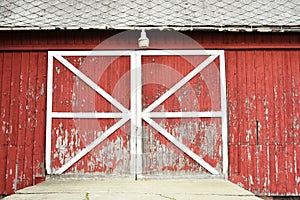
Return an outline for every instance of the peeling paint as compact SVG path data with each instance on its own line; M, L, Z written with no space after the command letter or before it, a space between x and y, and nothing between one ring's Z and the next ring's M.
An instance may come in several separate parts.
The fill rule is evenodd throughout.
M232 76L229 82L233 88L228 91L229 104L230 128L231 134L229 139L235 148L233 152L238 154L230 161L237 162L237 166L233 168L240 177L239 183L245 187L262 187L255 191L264 192L271 183L269 178L266 178L265 173L269 177L271 173L270 169L265 169L261 167L272 162L271 150L264 151L265 144L263 139L268 138L265 132L273 132L272 122L277 136L284 132L291 134L291 130L284 128L287 118L286 116L283 121L278 117L274 119L273 101L283 101L283 108L279 109L276 116L283 114L283 110L289 102L296 105L297 99L291 101L289 95L282 95L282 86L274 81L274 88L267 88L272 94L264 94L268 81L272 81L272 77L268 76L264 77L256 68L252 74L245 70L236 74L232 85ZM158 124L192 151L221 171L222 167L221 124L217 119L156 119ZM143 128L143 174L174 174L178 172L185 174L194 173L207 173L197 163L176 147L159 133L145 123ZM129 151L130 147L128 136L124 137L114 133L111 138L107 139L71 168L71 172L82 172L93 171L106 173L125 172L129 171L130 156ZM166 101L154 111L158 112L171 111L177 112L187 110L198 111L217 110L209 99L217 97L219 90L208 91L204 83L207 78L204 74L200 73L197 81L193 82L191 87L183 86L170 102ZM64 130L58 132L57 151L61 148L69 148L63 155L56 154L64 163L85 147L90 142L104 132L88 127L73 127L70 122L66 122L62 128ZM90 101L88 95L81 97L78 91L88 93L88 87L82 86L77 77L69 77L73 82L71 91L61 90L61 91L69 94L68 99L60 102L62 106L69 103L74 107L89 108ZM162 82L163 87L145 88L150 92L143 96L143 109L166 92L168 84ZM101 79L98 84L106 83L108 92L111 92L109 88L114 86L114 79ZM293 120L292 126L295 133L299 128L298 118L288 118ZM255 81L261 81L260 85L244 90ZM250 166L255 163L257 169L248 169L244 162ZM243 72L247 75L244 85L244 77L237 79ZM260 143L252 142L257 139L255 133L259 134ZM280 161L276 161L276 170L280 170ZM196 98L187 97L191 92L195 93ZM102 130L110 127L99 123ZM72 58L73 62L82 62ZM290 94L286 88L285 94ZM256 151L249 149L257 147ZM123 74L116 70L116 74ZM266 70L263 74L270 73ZM149 71L155 74L155 70ZM297 109L295 105L293 112ZM248 170L250 174L244 173ZM236 81L241 81L241 85ZM56 130L60 130L59 125ZM74 132L69 130L74 128ZM92 59L88 62L93 63ZM101 105L97 108L102 109ZM241 70L237 68L233 70ZM256 122L258 121L256 130Z
M42 84L41 87L40 91L40 95L44 95L44 84Z
M6 133L6 122L4 121L2 121L2 132L5 133Z
M60 67L56 66L55 69L58 75L59 73L60 75Z
M176 173L177 170L184 172L189 173L201 170L201 166L196 163L176 147L169 141L165 141L161 135L153 131L150 127L146 126L143 131L144 135L143 138L144 150L144 161L145 165L143 169L145 173L163 173L164 171L168 174L172 173ZM182 122L176 123L172 125L168 122L159 125L162 126L175 137L193 151L200 152L200 156L216 158L218 157L220 158L221 153L219 143L216 141L220 139L220 137L215 137L217 124L213 122L209 125L203 122L196 121L191 121L187 120ZM222 161L220 159L216 167L220 169ZM200 133L204 134L202 136L198 135Z
M68 170L73 173L78 173L83 170L85 172L100 172L112 174L117 173L121 173L125 174L130 172L129 164L130 158L129 148L128 141L126 143L123 137L116 136L114 140L104 142L96 147L96 149L91 151L86 158L81 159L81 161L75 164ZM73 128L69 130L65 123L59 122L56 129L56 143L52 153L53 159L57 159L61 165L66 163L86 146L96 138L100 136L103 132L94 130L90 130L86 129L83 133L80 129ZM53 166L54 170L59 168L57 164ZM79 128L83 129L84 127Z

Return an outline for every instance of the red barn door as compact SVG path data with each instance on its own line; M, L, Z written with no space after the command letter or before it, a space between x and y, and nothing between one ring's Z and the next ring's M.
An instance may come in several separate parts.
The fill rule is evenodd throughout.
M48 67L47 132L46 160L48 173L58 174L67 173L98 173L122 175L132 175L139 177L162 175L166 176L187 175L227 175L227 134L224 56L223 51L179 51L113 51L49 52Z

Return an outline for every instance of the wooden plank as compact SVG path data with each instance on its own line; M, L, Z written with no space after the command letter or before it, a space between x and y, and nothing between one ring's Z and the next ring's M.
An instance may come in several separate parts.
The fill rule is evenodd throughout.
M90 107L89 100L90 95L97 93L93 90L91 90L87 87L86 86L84 82L81 83L85 86L85 89L80 92L80 100L82 100L82 109L90 111ZM86 57L81 71L85 72L85 76L86 75L88 75L86 73L90 73L91 67L92 69L93 62L91 57ZM83 138L91 140L95 139L88 136L89 128L89 121L82 121L81 125L77 128L84 130L86 135ZM80 159L84 163L88 163L90 158L89 159L89 155L85 156ZM110 81L106 79L105 82L102 82L105 88L108 84L109 82ZM87 168L86 164L83 164L81 167L86 171L88 171L88 166ZM109 110L109 104L104 104L106 105L106 109ZM108 91L106 87L104 90ZM91 38L89 38L89 41L91 41ZM103 102L104 100L102 99L102 95L101 98ZM105 159L109 160L107 157ZM97 85L99 84L96 81ZM108 72L106 71L105 71L106 73ZM86 144L85 144L83 145L88 145ZM101 78L100 76L99 79Z
M246 51L246 94L247 92L245 101L246 109L245 114L246 112L246 140L247 144L254 145L255 145L257 141L256 132L256 124L257 126L256 119L256 83L255 85L256 79L256 75L255 60L255 52L253 51Z
M4 144L0 144L5 147L3 152L0 152L5 155L5 157L0 164L0 169L4 169L0 171L0 173L4 183L0 189L1 190L2 190L4 194L8 194L7 188L11 187L6 183L6 178L9 176L10 172L7 167L7 165L8 157L7 157L11 131L9 122L10 116L10 111L11 89L11 84L10 86L11 79L11 75L12 71L11 67L12 61L12 57L13 53L11 52L6 52L4 53L3 54L3 76L5 76L6 77L2 79L2 89L1 110L1 115L2 133L4 136L1 142Z
M286 165L287 161L286 154L286 149L284 144L281 144L276 147L278 147L277 150L276 154L278 158L278 179L277 192L280 194L286 194L287 192L287 170Z
M267 145L258 145L258 160L257 164L258 174L258 188L259 194L264 195L268 195L268 191L269 187L268 182L269 181L268 172L267 153Z
M272 80L274 80L274 89L275 105L274 103L275 109L275 123L276 121L275 128L275 133L276 143L283 144L284 144L285 140L285 131L284 122L285 118L284 107L284 101L285 97L284 88L283 64L282 59L282 52L280 51L272 51L272 59L275 72L272 74L276 76L276 78Z
M14 192L17 188L17 179L16 181L17 175L17 167L18 169L17 161L16 152L17 154L18 140L18 131L19 119L17 113L19 113L19 90L20 68L21 54L17 52L13 52L12 58L12 62L10 67L12 71L11 76L10 86L11 90L10 103L9 107L10 111L9 121L10 131L8 138L9 138L8 144L7 163L6 162L7 167L6 174L7 172L6 185L6 190L9 194Z
M5 190L6 184L6 168L7 152L7 145L1 144L0 147L0 153L1 151L0 158L0 162L4 164L0 164L0 184L1 182L0 187L0 195L2 194L6 194L6 188Z
M245 60L245 52L237 52L237 70L238 78L237 76L238 90L238 97L239 117L239 122L238 127L239 139L239 143L242 144L246 144L246 136L245 138L246 132L246 125L245 121L246 117L245 107L246 93L247 88L246 87L246 79Z
M27 122L26 127L27 125L26 133L25 150L26 154L25 155L24 167L25 177L25 186L29 186L33 184L33 165L32 167L33 159L34 135L36 124L36 113L35 111L36 107L35 103L36 97L36 86L37 64L37 52L30 52L29 69L27 97L27 103L26 101L27 111Z
M38 55L38 66L37 64L38 69L37 76L36 107L36 119L37 121L34 138L34 143L33 166L33 176L36 177L43 177L45 176L44 165L45 165L44 161L45 155L44 157L45 137L45 124L46 114L45 116L46 108L45 110L46 104L46 87L47 61L47 57L46 53L42 52L39 52ZM35 178L34 181L35 183Z
M6 77L4 75L4 52L0 52L0 107L1 105L0 109L0 113L2 113L2 98L4 98L4 93L2 93L3 91L3 84ZM5 143L5 135L2 129L0 132L0 146L4 145ZM3 123L2 118L3 117L0 117L1 122L0 120L1 125ZM1 160L0 162L1 164Z
M287 183L286 190L286 195L295 194L296 194L296 186L295 188L297 176L296 175L296 166L297 158L295 157L295 153L294 144L288 144L285 146L286 156L286 185Z
M240 175L242 178L242 179L241 183L243 188L249 188L249 184L248 180L249 174L248 175L249 161L248 154L249 148L248 144L242 144L239 146L241 146L240 150L241 150L240 154L240 159L239 161L241 166L240 167Z
M270 195L270 181L271 183L270 176L270 147L269 143L267 143L264 145L266 148L266 155L265 153L266 159L266 164L265 162L266 170L266 186L267 186L266 188L265 195Z
M54 58L53 59L53 81L52 90L53 88L52 94L53 98L52 96L53 101L55 99L52 104L52 111L55 112L61 111L60 104L61 100L60 95L61 84L60 82L61 76L59 76L60 68L61 70L63 66Z
M277 109L278 107L278 89L279 91L278 84L278 75L280 71L280 70L275 59L273 59L274 54L270 54L272 55L270 56L272 60L271 60L273 79L273 83L272 81L273 89L273 127L274 127L271 135L269 136L272 138L270 138L273 144L278 144L280 141L279 137L280 133L279 122L279 109Z
M62 49L67 50L92 50L96 47L95 46L99 49L103 49L107 50L109 49L114 50L118 50L122 49L126 50L131 49L136 49L134 48L129 48L124 45L119 47L117 43L111 46L105 46L103 45L97 46L98 42L97 44L78 45L74 46L73 44L49 44L45 46L46 45L34 45L30 44L26 45L6 45L0 46L0 50L3 51L12 51L16 50L27 51L42 51ZM285 49L299 50L299 44L286 44L282 43L277 45L271 44L265 44L267 45L259 44L255 45L243 44L203 44L202 47L206 49L212 49L235 50L287 50ZM181 47L179 46L171 46L170 44L168 49L178 49Z
M284 120L285 125L284 134L285 135L284 142L286 145L289 144L293 144L295 139L295 136L292 130L292 123L293 115L292 109L293 105L292 98L292 83L291 66L291 62L289 51L284 51L283 54L283 58L282 58L284 69L283 68L284 82L283 86L284 88L284 107L283 105L285 115Z
M36 106L37 110L37 126L35 134L34 154L33 157L33 175L34 177L33 184L37 184L45 179L39 177L45 176L45 150L46 132L45 134L46 128L46 111L47 105L46 107L47 75L47 52L45 51L43 52L39 52L37 83L38 88L37 89L37 93L38 97ZM47 41L42 39L43 36L41 32L36 32L36 36L39 46L43 46L47 45Z
M266 128L264 133L265 137L264 143L267 144L273 144L274 142L274 114L274 103L273 90L273 86L272 57L272 52L270 51L265 51L264 58L264 69L265 75L264 73L265 79L264 77L265 84L264 82L265 87L264 102L264 123Z
M300 177L300 159L298 159L300 156L300 147L299 142L296 146L295 144L295 158L297 158L293 160L295 160L296 170L296 185L295 183L296 194L299 195L300 193L300 181L298 177Z
M273 144L278 144L280 141L280 136L281 124L280 122L281 112L279 108L282 107L279 105L281 105L280 101L281 99L279 95L281 94L280 92L282 88L281 79L282 81L282 69L278 62L281 55L281 52L277 51L272 51L272 55L271 56L272 60L272 64L273 84L273 103L274 101L273 108L273 122L274 126L273 135L272 133L273 138L271 138L271 142L273 142Z
M239 140L238 124L239 120L238 109L238 96L237 92L238 92L237 74L236 61L237 63L236 52L232 51L226 51L225 57L226 61L225 61L227 66L226 70L227 88L228 107L229 119L228 118L229 124L229 134L228 132L229 138L229 144L234 144L232 145L238 144Z
M260 124L259 131L259 144L265 145L268 144L269 140L268 134L267 121L268 121L267 114L269 112L267 106L267 96L266 91L270 89L266 89L267 87L266 82L266 69L265 65L267 65L266 61L267 53L269 51L265 50L263 51L261 51L261 59L262 59L259 67L261 68L261 73L263 73L259 76L259 80L261 83L259 91L259 96L260 98L258 102L260 105L260 112L256 114L260 115L259 116L258 120Z
M226 61L226 72L227 86L228 106L229 120L228 118L229 124L229 131L228 133L229 137L228 142L229 140L229 180L236 182L238 181L234 179L239 175L239 166L240 152L238 146L240 141L239 130L239 118L240 120L238 104L239 106L238 91L237 58L236 51L226 51L225 57Z
M239 174L239 168L237 167L239 162L241 161L239 161L240 155L239 157L240 152L239 149L239 145L233 145L233 144L229 146L229 153L230 151L229 158L230 161L228 162L230 163L229 165L230 169L229 173L229 177L231 177L231 180L236 176L240 175Z
M248 171L249 183L249 187L250 191L251 191L256 194L259 194L258 189L258 178L259 180L258 173L258 169L257 162L258 158L257 147L256 145L249 145L248 160L249 158L248 165Z
M19 180L18 187L19 189L25 187L25 183L23 178L25 174L24 169L24 161L26 152L25 151L25 147L27 123L27 98L28 80L29 58L29 52L22 52L21 68L20 77L20 85L19 94L20 98L19 105L19 116L18 141L18 147L17 151L18 159L18 182Z
M292 119L291 117L292 123L292 130L294 135L294 144L299 144L300 142L300 51L290 51L291 66L292 84Z
M91 96L95 95L99 95L93 90L91 90L88 86L82 91L81 92L81 99L84 105L82 108L85 111L92 111L92 106L90 102L91 102ZM90 72L91 74L91 70L93 67L94 62L93 57L86 57L83 66L84 64L84 69L79 68L83 73L94 81L89 75ZM77 128L85 131L87 135L82 138L84 138L92 141L93 140L97 139L95 138L91 138L89 131L90 131L90 126L89 121L83 121L82 125L78 127ZM84 163L88 163L90 158L91 153L85 156L83 156L80 160L84 162ZM113 81L111 76L111 79L105 80L106 81L102 84L106 86L109 85L110 81ZM88 167L87 164L85 164L82 166L85 171L88 171ZM108 88L104 89L104 90L110 94L109 90ZM106 104L108 110L108 104ZM84 82L82 83L86 86ZM98 85L98 84L96 81L95 83ZM86 144L85 144L86 146L88 145Z
M263 51L256 51L255 53L256 63L255 61L256 75L256 121L257 119L256 126L256 144L262 144L264 141L264 135L265 131L264 124L264 107L263 103L264 99L264 74Z
M0 162L1 176L5 178L3 180L4 184L2 189L4 194L8 194L12 191L12 185L7 184L7 179L10 175L9 170L7 165L9 161L8 153L10 141L10 135L12 134L10 120L10 112L11 90L12 68L12 62L13 54L12 52L8 52L3 54L4 58L3 67L3 76L6 78L3 78L2 85L2 92L3 90L1 105L1 116L2 132L4 135L3 146L5 147L3 153L5 155L4 159Z
M3 52L0 52L0 78L1 78L0 80L3 80L4 79L3 68L4 59ZM0 81L0 104L1 106L2 97L2 81ZM5 134L1 134L0 137L0 144L2 144L1 140L2 142L2 139L1 139L4 135ZM0 111L1 113L1 110ZM0 108L1 109L1 107Z
M21 99L21 95L22 83L21 81L23 77L22 70L22 52L18 52L17 54L17 58L14 58L16 61L14 65L14 73L18 73L16 75L16 82L17 86L15 89L19 91L16 91L16 95L18 95L18 101L15 106L16 106L15 110L17 111L15 115L13 116L16 121L15 125L15 131L12 131L17 134L15 144L16 142L16 147L17 147L14 153L15 153L15 165L16 169L14 183L14 190L18 190L22 184L21 179L22 181L22 177L20 171L22 171L22 169L20 169L20 164L19 160L20 156L20 152L19 149L22 149L24 141L25 140L19 139L19 138L23 136L19 131L22 123L20 120L21 113L20 115L21 109L22 109L20 105ZM23 154L21 154L22 158Z
M277 144L270 144L269 147L269 157L270 155L269 162L269 170L270 174L269 178L270 184L270 190L269 192L274 195L278 195L277 189L278 181L278 158L276 153L277 151Z

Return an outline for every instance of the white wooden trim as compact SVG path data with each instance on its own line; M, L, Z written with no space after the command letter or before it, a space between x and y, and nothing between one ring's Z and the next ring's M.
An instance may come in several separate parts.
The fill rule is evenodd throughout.
M103 118L107 119L112 118L123 118L129 116L128 113L114 113L90 112L52 112L52 118L83 118L81 119L88 118L92 118L96 119Z
M205 118L222 117L223 115L224 114L220 111L209 111L207 112L153 112L147 113L143 112L143 117L156 118Z
M137 153L137 148L136 146L137 142L136 119L136 114L137 110L136 105L137 98L135 89L137 88L137 83L136 78L137 77L132 75L137 67L136 54L132 54L130 60L131 65L130 86L130 101L131 123L130 142L130 152L131 156L130 163L130 170L132 175L136 176L137 172L137 161L136 163L137 157L136 159Z
M77 51L48 51L48 53L54 56L129 56L133 54L146 55L164 55L169 56L167 55L174 56L172 55L185 56L190 56L197 55L195 56L219 55L220 50L178 50L174 49L176 50L140 50L136 51L130 50L97 50L89 51L91 50Z
M136 76L136 93L136 122L137 130L136 128L137 134L136 132L137 138L137 144L136 142L137 150L137 172L136 170L137 175L142 174L142 156L143 152L142 135L142 89L142 68L141 55L138 54L136 58L136 67L134 75Z
M129 120L129 117L125 117L121 119L116 123L108 129L99 137L91 143L88 145L72 158L60 168L56 171L53 173L57 174L61 174L65 171L80 159L85 155L88 153L103 141L118 129L123 125Z
M161 126L151 119L146 117L142 118L150 125L159 132L171 142L181 150L194 160L211 173L218 176L219 172L206 162L199 156L192 151L186 146L180 142L172 135L163 128Z
M131 159L131 173L136 177L137 175L142 173L142 120L141 116L142 108L142 81L141 60L141 56L137 54L133 54L131 58L131 114L132 112L131 121L131 156L135 159Z
M200 64L183 78L156 100L143 111L146 112L150 112L153 110L163 102L167 99L179 89L189 81L200 72L208 65L217 57L215 54L214 56L210 56L204 61Z
M142 56L153 55L153 56L157 55L162 56L160 55L171 56L177 56L175 55L182 56L194 56L192 55L199 56L218 56L219 54L219 50L140 50L136 52L136 53Z
M123 112L130 112L125 107L110 95L93 81L89 78L83 73L75 67L69 62L61 56L53 56L59 61L66 67L76 75L83 81L99 94L102 96L113 105L118 109Z
M48 51L48 53L54 56L128 56L135 52L131 50L128 51L128 50L121 51L117 50L108 50L110 51L102 50L94 50L92 51L88 50L86 51Z
M226 92L225 65L224 51L201 51L187 50L163 51L163 53L159 53L158 51L149 51L140 51L139 54L144 55L207 55L212 55L199 65L185 77L177 83L169 90L160 97L144 110L142 114L144 120L148 122L151 126L156 124L155 130L156 129L163 135L168 139L165 134L169 133L149 118L175 118L206 117L220 117L222 121L222 153L223 173L226 179L228 178L228 144L227 121L227 110L226 103L227 105ZM220 88L221 92L220 96L221 100L221 111L196 112L150 112L153 110L163 102L167 99L192 78L202 70L215 59L219 56L220 62ZM192 151L188 153L193 156L194 156ZM210 165L211 169L215 170Z
M222 120L222 142L223 164L223 173L227 180L228 174L228 155L227 110L226 87L225 64L224 51L212 50L159 50L119 51L107 51L98 50L94 51L48 51L48 58L47 95L46 141L46 169L49 174L53 173L51 170L51 143L52 121L55 118L122 118L103 134L84 149L56 172L58 174L62 173L104 140L107 137L119 128L131 118L131 156L132 154L131 163L132 173L136 174L142 172L142 119L143 119L168 139L175 145L213 174L219 173L201 158L180 142L150 118L190 118L213 117L220 117ZM221 111L194 112L150 112L173 94L209 64L219 55L220 61L220 76L221 98ZM145 55L166 55L190 56L194 55L203 56L210 56L170 89L142 112L141 98L142 100L141 88L142 84L141 57ZM54 57L66 67L112 104L122 112L120 113L85 112L79 113L57 112L52 112L53 72L53 59ZM134 75L131 78L131 112L91 80L65 59L61 56L130 56L131 62L131 71Z
M220 51L220 82L221 98L221 102L222 122L222 142L223 162L223 174L225 175L225 179L228 179L228 136L227 117L227 107L226 88L226 77L225 64L224 51Z
M45 150L45 154L46 170L48 174L51 174L51 143L52 123L52 102L53 96L52 92L53 86L53 56L51 52L49 52L48 55L48 62L47 81L47 98L46 117L46 133Z
M65 59L60 54L77 55L82 55L81 52L64 52L48 51L48 67L47 90L47 108L46 131L46 167L47 173L51 174L52 173L61 174L76 162L83 156L90 151L96 146L130 119L130 112L125 107L112 97L80 71ZM102 135L85 148L67 163L63 165L60 169L55 172L52 172L51 165L51 143L52 121L53 118L123 118L111 127ZM53 98L52 94L53 90L53 59L55 58L87 84L111 103L123 113L91 113L85 112L79 113L57 112L52 112L52 104ZM104 52L99 52L99 55L121 56L117 54L123 53L129 56L130 52L124 53L124 51L112 52L106 52L102 51ZM87 51L83 54L88 55L94 55Z

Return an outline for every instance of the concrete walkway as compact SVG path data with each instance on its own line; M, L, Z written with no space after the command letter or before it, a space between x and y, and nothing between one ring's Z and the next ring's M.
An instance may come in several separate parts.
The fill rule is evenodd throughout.
M220 179L184 180L142 180L138 181L126 180L72 180L68 179L64 180L52 180L51 179L40 184L20 190L15 194L2 199L5 200L22 200L26 199L35 200L55 200L59 199L70 200L116 200L120 199L141 200L165 200L170 199L175 200L181 200L213 199L244 200L248 199L251 200L260 199L249 192L228 181Z

